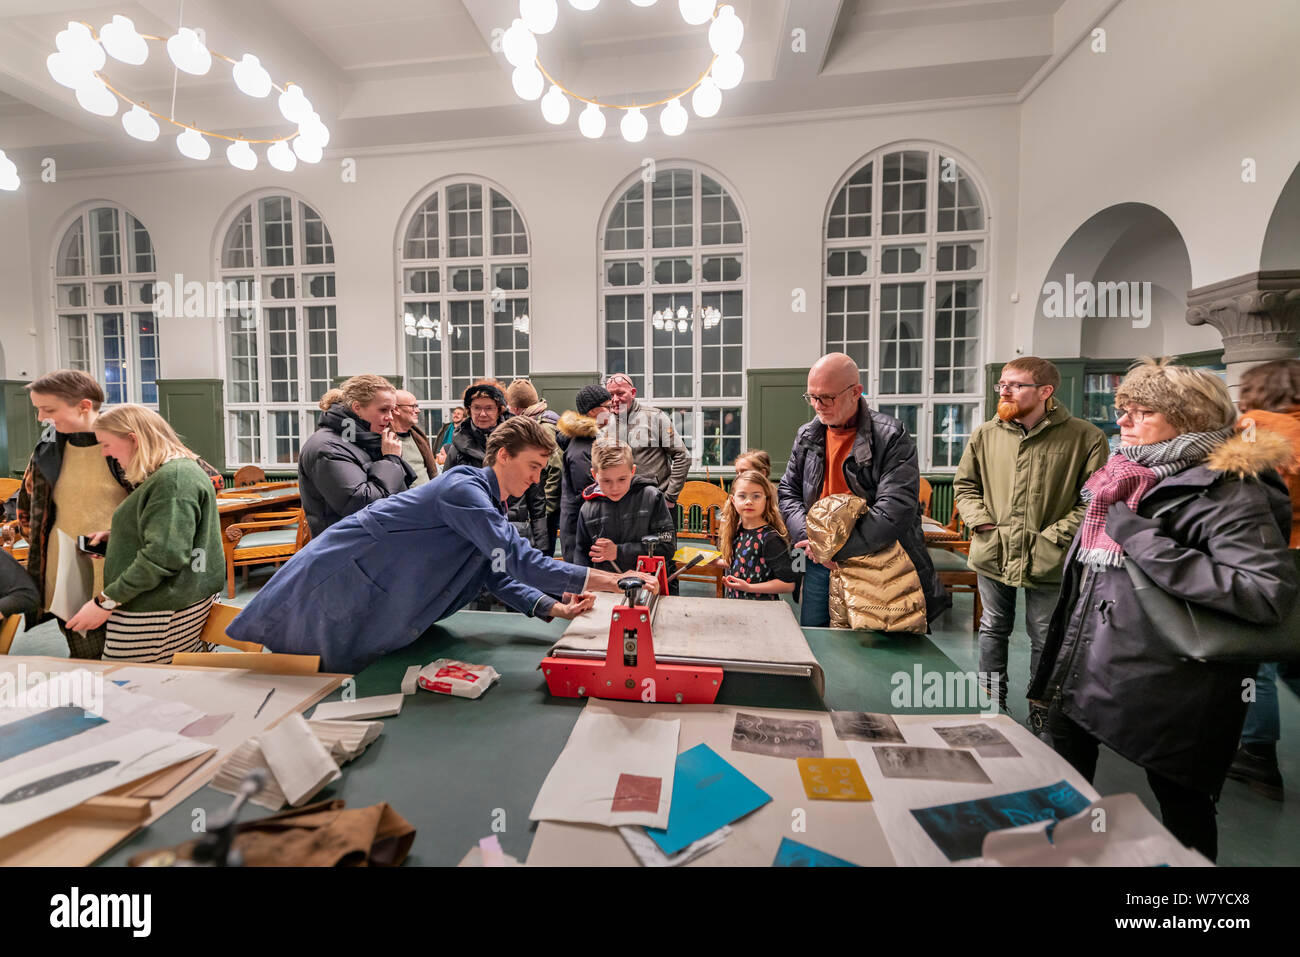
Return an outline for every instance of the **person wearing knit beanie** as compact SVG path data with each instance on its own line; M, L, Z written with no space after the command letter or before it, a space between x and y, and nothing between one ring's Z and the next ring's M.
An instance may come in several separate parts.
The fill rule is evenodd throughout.
M591 410L609 401L611 396L607 389L599 385L589 385L578 391L576 398L576 407L579 414L585 416L589 415Z
M1207 433L1222 429L1236 422L1237 413L1226 391L1216 387L1216 376L1203 370L1173 364L1168 357L1160 359L1144 358L1124 377L1116 393L1115 409L1132 406L1143 407L1160 413L1178 433Z

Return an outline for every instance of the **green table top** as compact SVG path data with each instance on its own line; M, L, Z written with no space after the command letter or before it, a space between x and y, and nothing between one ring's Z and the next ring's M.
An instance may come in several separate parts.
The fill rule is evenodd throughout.
M445 657L493 666L502 676L496 685L475 701L422 691L407 697L401 715L384 720L384 732L359 758L343 767L342 777L312 800L341 798L354 808L386 801L417 828L409 865L455 865L504 813L505 830L498 833L502 849L522 861L527 857L536 825L527 817L542 783L571 732L585 700L550 697L537 665L567 624L562 619L549 623L510 613L461 611L435 626L413 644L374 663L356 676L356 697L397 693L407 667ZM826 676L825 699L818 696L810 679L728 673L720 690L717 703L736 706L905 713L922 709L897 707L891 701L893 674L958 672L958 667L925 636L892 637L827 629L803 629ZM174 845L192 839L193 809L203 807L209 821L223 815L233 798L205 786L102 860L100 864L121 865L140 850ZM246 804L240 818L250 820L270 813L263 808Z

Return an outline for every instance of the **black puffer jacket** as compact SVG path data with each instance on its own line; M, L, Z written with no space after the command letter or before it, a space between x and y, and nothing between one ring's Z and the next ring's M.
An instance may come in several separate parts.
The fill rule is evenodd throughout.
M865 399L859 398L857 436L842 470L851 491L868 502L869 510L859 521L850 539L833 558L836 562L877 552L896 541L900 543L912 561L925 592L928 622L951 606L952 600L935 572L925 544L921 523L922 508L919 499L919 473L916 448L901 421L870 409ZM815 418L798 430L787 467L778 487L779 507L789 530L791 545L806 539L806 512L821 496L825 476L826 448L826 427Z
M674 567L671 557L676 549L675 523L664 495L651 479L635 475L626 494L617 502L610 501L595 483L585 490L577 525L575 547L575 564L590 566L595 564L589 556L589 550L598 538L608 538L616 544L618 570L624 572L635 570L638 556L647 553L640 542L644 536L655 535L660 539L654 554L668 557L668 575L673 574ZM673 594L677 583L672 582ZM602 564L610 571L607 563Z
M559 533L564 561L576 564L575 556L578 519L583 502L582 493L594 482L591 470L591 453L593 444L599 432L599 426L595 419L570 410L561 415L557 426L559 433L567 439L563 460Z
M545 490L540 482L531 486L523 496L507 498L509 520L523 538L544 552L549 536L546 518ZM466 465L480 468L484 466L487 438L490 433L474 426L468 416L454 431L444 467L444 471L458 465ZM512 417L507 411L499 418L498 425Z
M405 491L415 479L414 470L398 455L383 455L381 435L373 432L368 424L340 402L333 405L320 416L317 430L303 445L299 456L298 471L301 500L313 537L346 516L363 509L375 501Z
M1242 683L1256 674L1256 664L1196 662L1175 657L1161 643L1139 603L1129 575L1123 568L1088 569L1073 559L1081 538L1077 536L1065 562L1063 584L1028 697L1049 703L1058 698L1063 713L1121 756L1197 791L1218 795L1236 750L1247 708ZM1107 515L1106 532L1154 583L1168 593L1266 628L1276 624L1297 596L1296 570L1286 547L1292 512L1286 486L1264 453L1264 446L1236 436L1215 450L1206 462L1160 481L1140 500L1136 515L1120 502ZM1155 521L1147 517L1160 506L1185 497L1186 501Z

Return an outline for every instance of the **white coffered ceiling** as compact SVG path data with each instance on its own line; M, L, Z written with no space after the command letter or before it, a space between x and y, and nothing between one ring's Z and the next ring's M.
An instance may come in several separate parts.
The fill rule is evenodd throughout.
M277 82L299 82L332 132L331 151L525 136L576 135L573 122L563 134L543 122L536 103L522 103L514 94L505 57L493 51L494 31L504 30L518 13L514 0L184 0L183 24L205 28L209 47L236 58L255 52ZM1018 98L1118 0L733 0L745 24L745 81L726 96L716 123L752 122L815 110L867 109ZM171 162L177 158L169 135L150 145L125 137L118 118L95 117L78 108L72 92L54 83L44 66L57 34L71 18L99 27L117 13L132 17L139 31L170 36L178 23L179 0L116 0L102 3L61 0L0 0L0 147L24 167L52 154L64 170ZM624 0L604 0L590 13L577 12L561 0L557 29L540 39L542 62L574 91L612 101L647 101L684 87L709 63L706 29L686 25L672 0L641 9ZM272 99L254 100L237 92L225 64L218 60L206 78L180 75L174 116L228 134L276 135L285 128ZM173 71L159 44L151 44L149 63L133 68L110 60L105 70L112 82L164 113L171 108ZM794 51L796 30L806 38L806 51Z

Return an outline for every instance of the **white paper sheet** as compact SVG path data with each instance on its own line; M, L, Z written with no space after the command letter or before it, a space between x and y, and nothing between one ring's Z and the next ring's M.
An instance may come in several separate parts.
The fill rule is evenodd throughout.
M77 549L77 540L61 530L55 529L58 539L58 556L54 590L46 606L50 612L65 622L73 617L93 595L94 581L93 559Z
M1050 785L1064 778L1090 802L1100 796L1062 757L1007 715L893 715L908 746L948 749L947 743L934 731L934 726L959 726L985 722L998 729L1019 752L1021 757L975 758L991 780L985 784L885 777L881 772L870 742L844 741L850 755L856 759L874 799L872 804L896 862L901 866L948 866L952 864L917 821L911 810L987 797Z
M405 697L402 693L358 698L351 701L323 702L317 705L312 715L312 720L362 720L396 715L400 713Z
M212 750L211 745L170 733L141 729L93 749L80 751L59 760L0 779L0 836L8 834L79 804L87 799L144 777L154 772Z
M681 723L677 720L626 717L583 710L564 748L544 782L530 814L530 820L553 820L610 826L637 825L667 828ZM635 787L646 779L658 779L659 787L654 809L649 810L649 801L636 796L647 793ZM619 805L630 809L614 810Z
M258 738L263 755L290 805L299 807L327 785L341 776L338 766L326 748L315 735L301 714L294 712Z
M732 832L731 826L727 825L695 841L682 850L672 855L666 855L640 827L619 827L618 831L643 867L666 867L679 866L697 858L723 843Z
M418 689L417 680L423 666L417 665L408 666L401 683L401 693L404 695L410 695L415 694Z
M992 832L985 837L982 856L973 863L985 866L1116 866L1131 867L1190 866L1209 867L1214 865L1197 851L1183 846L1146 808L1135 794L1118 794L1102 798L1080 813L1057 824L1049 841L1046 834L1047 822Z

